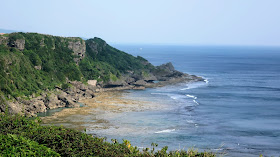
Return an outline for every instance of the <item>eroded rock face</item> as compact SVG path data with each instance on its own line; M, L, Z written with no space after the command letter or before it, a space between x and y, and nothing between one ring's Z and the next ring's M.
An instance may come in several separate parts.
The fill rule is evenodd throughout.
M10 41L9 45L12 47L14 47L22 51L24 50L25 46L25 39L18 39L14 41Z
M69 41L68 44L68 48L73 51L75 56L79 56L79 58L74 58L74 60L76 63L77 65L85 56L86 48L85 41L81 40L77 40L79 41Z

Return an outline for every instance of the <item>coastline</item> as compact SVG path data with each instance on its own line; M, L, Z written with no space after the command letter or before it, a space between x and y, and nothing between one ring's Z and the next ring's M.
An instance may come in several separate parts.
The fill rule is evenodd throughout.
M84 103L84 107L70 108L65 108L59 112L55 112L52 116L40 117L42 119L43 125L59 125L63 124L67 127L77 129L82 131L86 128L84 126L85 122L86 120L88 125L90 120L91 126L95 129L102 129L107 128L111 126L110 122L102 118L105 113L107 117L108 116L112 116L115 114L126 112L139 112L141 111L155 109L144 105L150 102L135 100L124 98L123 94L126 93L123 91L107 91L101 92L96 93L95 97L91 99L84 99L79 102ZM86 117L89 116L89 120L85 119L80 117Z
M145 81L141 80L136 82L139 84L132 84L120 85L109 87L103 84L93 85L90 84L86 85L81 82L77 81L68 81L68 84L70 84L70 87L63 89L58 86L52 91L47 90L41 93L39 96L34 94L27 99L25 98L18 98L10 102L6 102L9 108L9 112L12 114L24 114L30 117L36 117L38 113L43 113L48 112L46 111L50 109L67 108L79 108L81 102L85 99L90 99L94 98L97 93L104 92L120 91L129 90L143 90L146 88L153 88L180 83L188 83L200 81L204 81L203 77L198 77L198 76L181 73L182 75L180 76L169 76L162 80L155 83L152 81ZM181 72L176 71L173 73L179 73ZM115 82L110 82L111 85Z

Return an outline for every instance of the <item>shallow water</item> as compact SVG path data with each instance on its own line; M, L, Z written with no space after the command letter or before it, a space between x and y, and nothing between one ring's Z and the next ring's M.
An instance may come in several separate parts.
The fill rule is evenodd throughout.
M142 56L154 64L159 65L169 61L173 62L176 69L192 74L203 76L208 81L191 84L182 84L162 88L150 89L143 91L134 91L127 95L129 97L135 97L141 99L145 99L168 103L169 107L168 110L149 113L135 113L138 118L148 122L145 127L150 125L155 126L150 134L143 135L136 137L130 137L137 143L142 144L150 143L154 141L162 145L167 145L172 149L194 146L195 148L225 151L230 156L244 155L245 156L256 156L261 153L270 156L280 156L280 60L280 48L256 47L195 47L173 46L141 46L141 51L138 46L125 46L119 45L116 47L128 52ZM125 119L129 119L135 115L132 113L127 117L120 117L119 124L125 123ZM132 125L139 125L136 122ZM151 120L154 124L149 124Z
M171 61L177 70L192 74L202 76L207 79L206 81L189 84L184 83L165 87L142 90L132 90L122 93L121 97L136 100L141 102L142 110L129 109L116 112L102 110L91 112L85 115L76 115L77 119L84 122L79 124L88 129L86 133L91 133L120 140L125 139L130 140L132 144L141 147L149 147L152 142L158 143L160 147L169 146L169 150L180 149L195 147L202 151L207 150L215 152L225 152L229 156L258 156L260 153L268 156L280 156L280 150L280 52L280 48L250 47L198 47L174 46L116 45L116 47L134 55L141 55L155 65L159 65ZM67 121L66 125L71 125L71 121ZM69 120L74 119L72 114ZM91 123L94 121L99 123Z

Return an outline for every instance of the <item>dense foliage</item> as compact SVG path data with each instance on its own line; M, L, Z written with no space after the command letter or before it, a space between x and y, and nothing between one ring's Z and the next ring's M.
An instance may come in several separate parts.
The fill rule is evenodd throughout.
M72 50L68 49L69 41L74 42L78 41L83 42L83 40L79 38L66 38L40 34L34 33L13 33L4 35L8 35L7 45L1 44L0 49L0 92L4 93L5 97L14 98L21 96L28 96L34 93L39 93L43 90L52 89L57 85L64 84L67 79L81 81L85 82L90 79L95 79L99 81L107 82L110 80L117 80L123 74L133 71L148 71L154 67L141 57L135 57L124 52L118 50L110 46L104 41L98 38L90 39L86 41L86 54L79 64L77 65L74 59L80 57L74 55ZM24 49L22 50L15 49L15 42L24 39ZM93 44L96 49L90 48Z
M6 156L60 156L59 154L43 145L41 145L34 141L32 141L21 136L14 135L10 134L6 135L0 134L0 153L1 151L0 157L1 155Z
M41 126L39 123L40 119L29 119L25 117L18 115L14 115L2 114L0 117L0 139L1 145L0 149L5 151L0 151L3 156L12 152L20 154L21 153L28 153L33 154L40 155L40 153L47 153L43 156L56 156L59 154L62 156L144 156L151 157L155 156L159 157L170 156L202 157L214 157L215 155L211 153L204 152L200 153L196 151L191 150L187 151L182 150L178 151L173 151L167 152L167 147L165 147L160 150L155 150L156 144L152 142L152 149L144 148L146 149L140 150L139 148L131 146L130 142L126 140L120 143L114 140L110 143L102 138L98 138L75 130L62 127L52 126Z

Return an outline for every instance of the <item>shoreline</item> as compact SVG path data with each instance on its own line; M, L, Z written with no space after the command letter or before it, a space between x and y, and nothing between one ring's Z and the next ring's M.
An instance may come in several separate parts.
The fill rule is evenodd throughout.
M71 108L64 108L62 111L56 112L53 115L44 117L40 117L43 125L60 125L62 124L67 127L77 129L82 131L86 128L83 124L90 124L95 129L105 129L113 126L109 121L104 118L102 118L104 115L109 116L113 116L117 114L121 114L125 112L139 112L147 110L152 110L156 107L149 107L144 105L153 102L149 102L129 99L124 97L125 91L106 91L102 92L96 93L95 97L91 99L84 99L79 102L84 103L85 107ZM91 117L88 119L83 119L86 117Z
M72 117L79 120L78 115L89 115L96 114L95 119L91 119L93 125L100 124L105 124L104 128L110 126L110 122L103 119L99 117L101 112L107 112L107 114L113 113L134 112L138 112L148 110L155 110L161 107L160 105L150 101L149 102L140 100L134 100L123 96L127 92L124 90L145 90L145 88L150 88L163 87L168 85L172 85L180 83L190 83L202 81L203 80L191 80L183 78L178 79L171 80L173 82L166 81L156 84L146 84L146 86L139 87L135 88L135 86L129 86L110 88L96 88L93 98L81 97L77 103L83 103L83 107L64 108L60 111L56 112L49 116L40 117L42 120L44 125L48 125L63 124L63 123L68 127L77 129L83 131L85 127L82 127L83 123L82 121L78 122L69 122L72 120L66 120ZM143 104L151 104L154 103L151 107ZM70 123L74 125L71 125L65 123Z
M47 90L43 92L38 96L34 94L29 97L29 99L23 98L18 98L10 102L6 102L9 108L9 112L12 114L24 114L30 117L36 117L38 113L46 113L49 109L68 108L79 108L80 106L79 102L85 99L90 99L94 98L97 93L104 92L120 91L129 90L143 90L146 88L151 88L162 87L179 83L189 83L193 82L204 81L203 77L194 76L196 75L183 74L182 76L178 77L171 76L167 79L156 83L143 81L137 84L132 84L120 85L112 87L108 87L100 85L96 85L94 86L90 84L86 85L81 82L77 81L67 81L71 86L65 89L58 86L52 91Z

